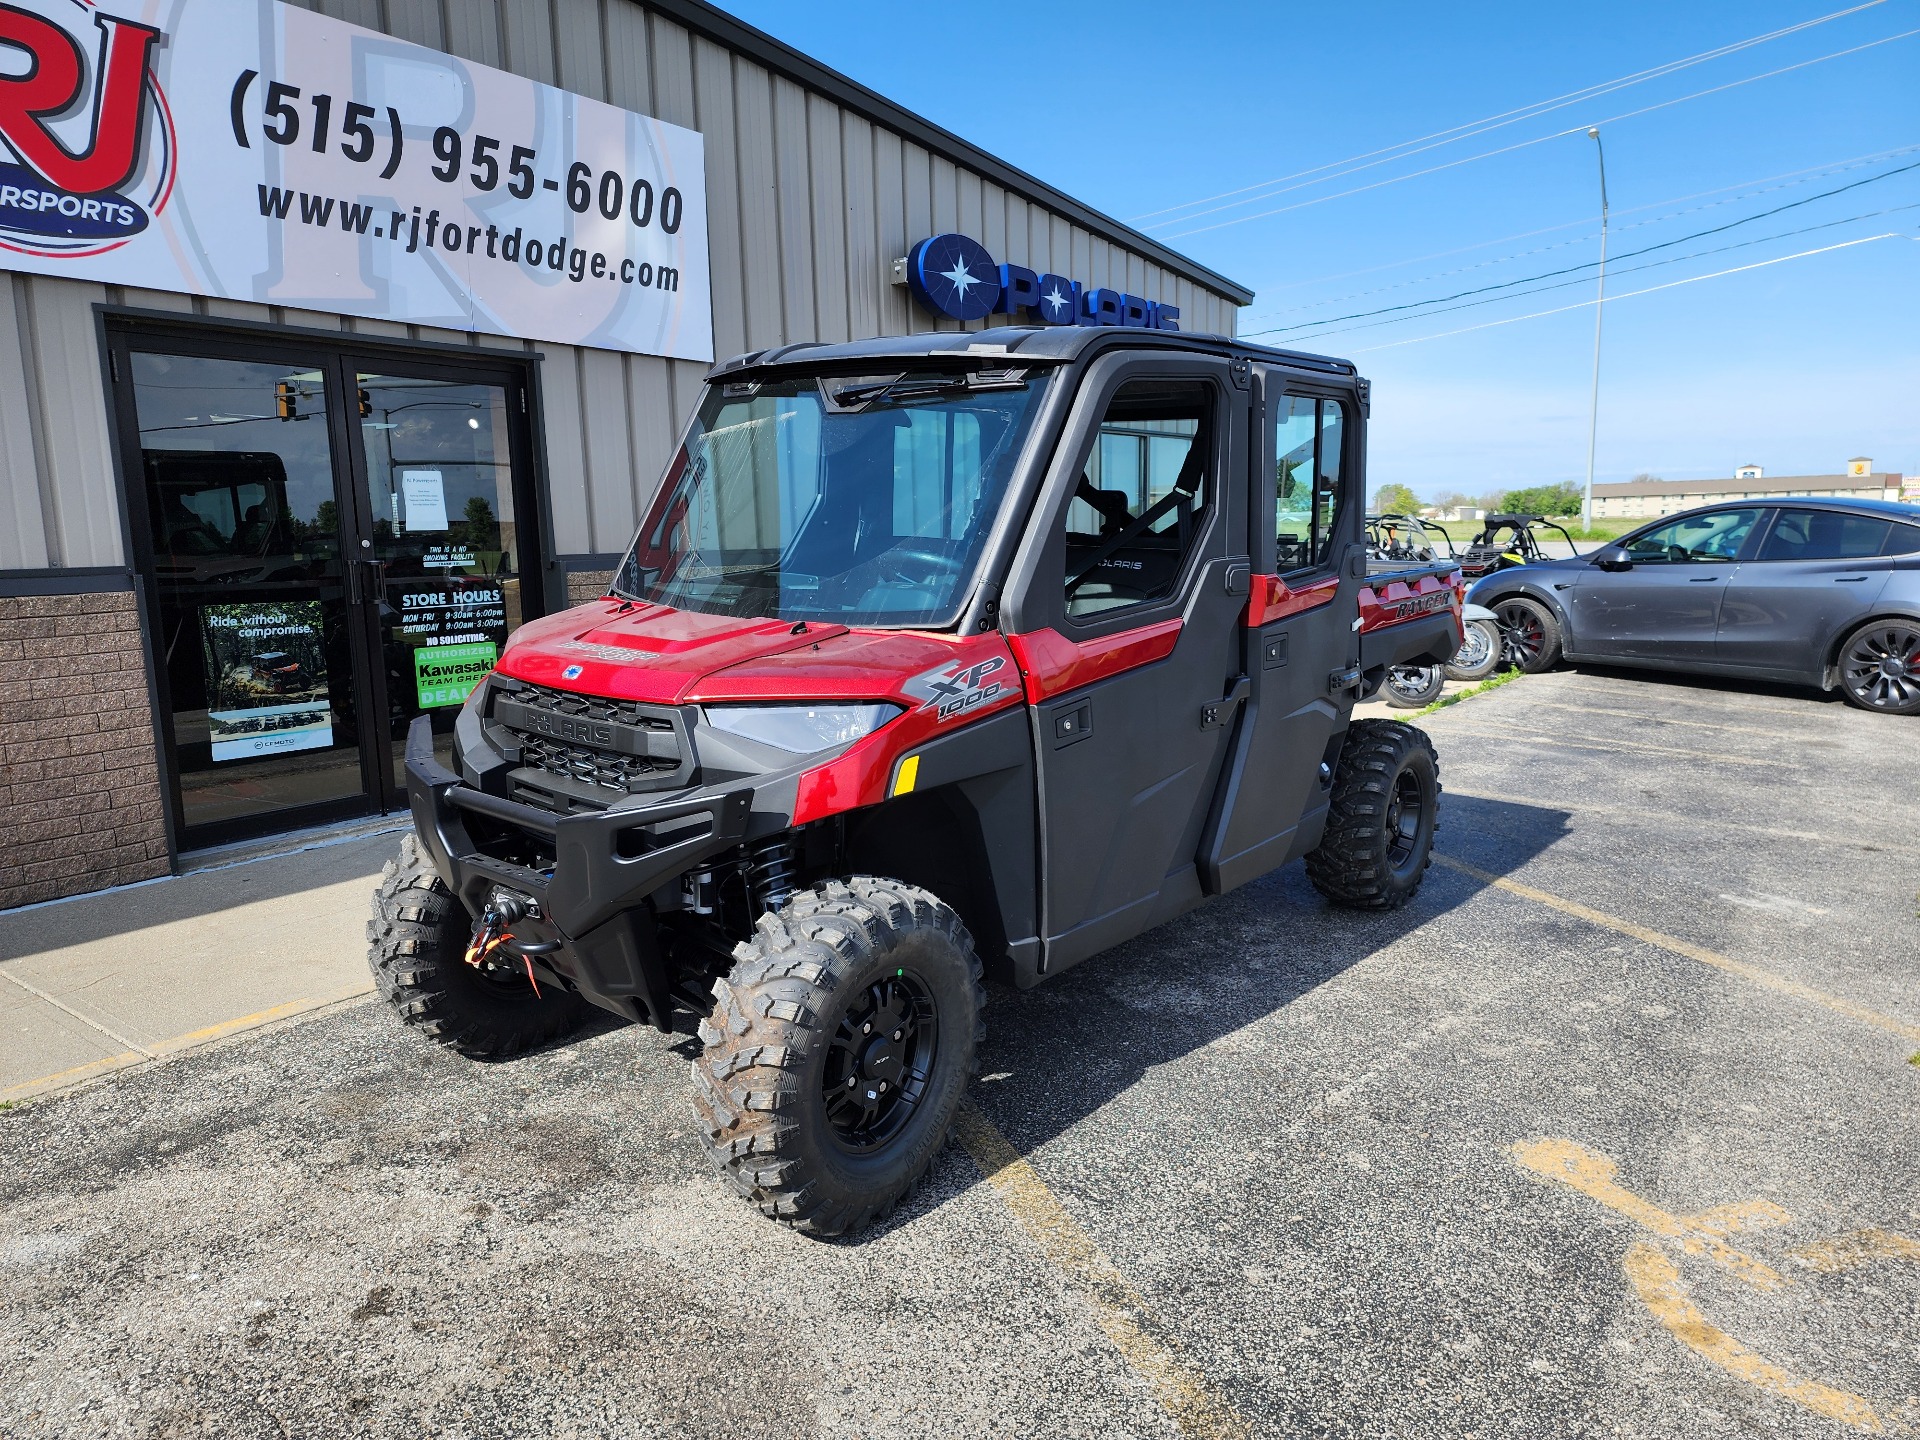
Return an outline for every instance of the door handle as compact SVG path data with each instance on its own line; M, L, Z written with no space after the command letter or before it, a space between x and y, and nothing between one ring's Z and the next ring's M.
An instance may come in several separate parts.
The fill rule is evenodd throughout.
M1870 578L1868 575L1851 575L1835 577L1835 583L1859 583L1864 582Z
M1250 694L1250 678L1244 675L1236 678L1227 694L1218 701L1203 705L1201 715L1200 728L1204 730L1222 728L1230 721L1235 710Z
M1712 583L1724 577L1716 575L1712 576L1689 577L1689 583Z
M1224 592L1230 596L1243 596L1249 594L1251 568L1249 562L1232 562L1226 568L1224 574Z

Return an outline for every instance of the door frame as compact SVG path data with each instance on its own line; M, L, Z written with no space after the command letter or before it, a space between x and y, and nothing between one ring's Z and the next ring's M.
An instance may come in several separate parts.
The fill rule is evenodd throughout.
M407 797L392 775L384 721L377 734L360 726L360 794L202 826L187 825L179 787L168 676L157 652L159 597L129 353L137 351L305 364L326 374L329 392L327 422L337 503L342 517L341 575L356 666L351 695L360 716L388 714L379 622L374 607L354 603L356 540L371 534L363 438L348 408L357 366L379 365L502 385L509 396L509 455L516 513L526 514L522 575L536 580L523 588L523 618L530 620L553 609L552 531L537 352L497 350L444 342L418 342L359 333L207 317L126 306L94 306L108 428L108 448L143 631L143 644L170 860L189 848L197 849L355 818L404 811Z

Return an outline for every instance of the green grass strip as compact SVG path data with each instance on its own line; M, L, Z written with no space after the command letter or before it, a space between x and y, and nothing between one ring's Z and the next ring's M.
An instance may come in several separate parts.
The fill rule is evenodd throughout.
M1450 695L1442 697L1406 718L1415 720L1467 699L1497 688L1520 678L1524 672L1516 668L1512 668Z

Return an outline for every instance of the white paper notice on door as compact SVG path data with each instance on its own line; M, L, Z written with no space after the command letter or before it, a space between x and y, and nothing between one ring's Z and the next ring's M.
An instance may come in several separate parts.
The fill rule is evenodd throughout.
M449 528L442 471L434 470L403 470L401 476L404 511L402 530L408 532L447 532Z

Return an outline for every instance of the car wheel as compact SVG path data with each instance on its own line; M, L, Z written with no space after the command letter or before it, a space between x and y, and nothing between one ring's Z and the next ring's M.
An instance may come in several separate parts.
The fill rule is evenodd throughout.
M1479 681L1492 674L1500 665L1503 652L1503 638L1498 622L1490 620L1472 620L1464 624L1462 645L1444 668L1447 678L1465 682Z
M1390 666L1381 693L1388 706L1405 709L1419 709L1431 703L1441 695L1447 678L1444 668L1440 666Z
M1551 670L1560 661L1562 650L1561 628L1556 616L1543 604L1523 596L1512 596L1497 601L1491 606L1502 628L1504 639L1504 659L1528 675Z
M1902 620L1878 620L1861 627L1851 634L1841 648L1839 666L1841 690L1848 702L1860 708L1886 714L1920 714L1920 624Z

